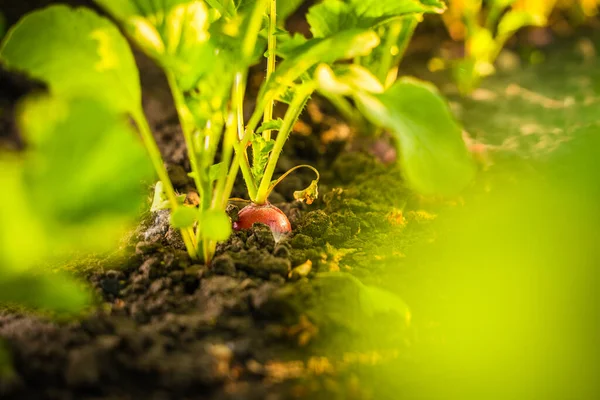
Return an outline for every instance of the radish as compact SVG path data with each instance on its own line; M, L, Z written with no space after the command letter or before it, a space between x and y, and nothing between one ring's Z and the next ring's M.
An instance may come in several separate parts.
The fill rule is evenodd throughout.
M233 223L234 230L240 230L251 229L254 223L262 223L268 226L273 233L276 243L287 234L291 232L291 225L286 215L278 208L267 202L267 203L260 205L253 203L246 206L239 212L237 221Z
M291 225L286 215L277 207L273 205L266 200L276 185L288 176L292 172L300 168L309 168L318 176L308 187L302 190L294 192L294 199L311 204L318 198L318 182L320 177L318 172L314 167L306 165L299 165L289 170L269 186L262 197L258 197L265 200L259 202L255 200L238 212L238 220L233 223L233 229L237 231L242 230L251 229L254 223L262 223L268 226L271 230L276 241L278 241L284 236L291 232Z

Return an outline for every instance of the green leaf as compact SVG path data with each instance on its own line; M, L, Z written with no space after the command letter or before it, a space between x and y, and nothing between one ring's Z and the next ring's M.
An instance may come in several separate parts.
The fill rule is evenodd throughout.
M202 235L206 239L217 241L224 241L228 239L232 231L232 224L226 212L222 210L207 210L203 212L201 221Z
M206 0L206 3L211 7L218 11L222 15L232 17L236 14L236 7L233 0Z
M398 146L399 158L404 176L409 186L423 194L455 194L464 188L474 177L475 167L462 138L462 131L453 118L446 102L433 85L411 78L402 78L383 93L377 85L361 84L360 76L368 75L368 71L349 73L337 77L329 67L322 65L317 70L317 80L321 91L352 96L363 114L375 125L388 129L395 134ZM371 81L376 79L372 77L363 81Z
M154 191L153 201L151 207L151 212L156 212L162 210L171 209L171 204L167 197L165 192L162 181L158 181L155 186ZM184 202L187 195L183 194L177 196L178 204L183 205Z
M200 214L199 210L195 207L182 206L173 211L171 215L170 220L171 225L175 228L181 229L190 228L198 221Z
M275 142L274 140L265 140L260 134L255 134L252 140L252 153L253 157L252 164L252 173L254 178L256 182L260 182L264 174L265 169L269 159L270 152L273 150Z
M410 309L402 299L391 292L385 290L374 286L361 285L363 289L359 291L360 304L367 315L373 315L385 313L394 313L402 316L405 322L409 324L411 317Z
M29 307L46 309L62 313L76 313L80 311L91 304L92 295L82 284L67 276L54 273L46 273L42 274L34 273L24 273L19 275L9 276L3 276L0 273L0 303L11 303Z
M38 220L42 222L48 235L45 239L54 254L60 254L74 249L100 251L112 247L123 232L132 223L147 195L143 181L151 179L153 173L146 152L127 119L104 104L95 100L84 98L68 100L44 96L30 98L21 106L18 118L21 131L30 147L16 172L22 175L22 186ZM0 208L4 207L4 199L0 199Z
M547 19L544 15L532 14L531 12L523 10L511 10L504 15L499 23L497 32L498 36L510 36L520 29L526 26L533 26L542 27L547 24Z
M279 23L283 25L286 19L294 13L304 2L304 0L277 0L277 16Z
M226 166L222 161L221 163L215 164L211 166L210 166L208 174L209 181L212 182L216 181L221 175L223 173L223 169L227 167Z
M375 32L368 30L348 30L324 39L311 39L291 53L287 59L280 63L275 72L262 88L259 96L261 104L269 97L275 98L284 94L293 83L311 68L319 63L332 63L339 60L349 59L369 54L373 48L379 44L379 38Z
M304 35L297 33L291 35L287 32L283 32L277 35L277 44L276 51L278 56L284 59L288 58L301 46L305 44L308 40Z
M307 17L313 36L317 38L327 37L346 30L359 29L369 29L385 22L411 14L420 13L442 13L446 7L442 1L436 0L326 0L310 8Z
M0 303L13 303L58 311L77 312L90 303L90 295L81 286L64 276L40 272L39 267L35 272L31 268L36 267L56 250L50 242L61 232L49 231L44 230L43 217L35 214L35 207L31 206L22 171L22 161L3 157L0 161L0 185L7 195L0 197L0 262ZM0 371L2 366L0 360Z
M158 61L165 68L174 74L182 91L192 89L200 77L212 68L212 64L210 60L214 57L216 50L209 42L209 16L207 8L203 1L193 0L166 0L157 2L152 0L94 0L122 23L126 32L145 52Z
M280 118L277 119L271 120L263 123L257 130L256 133L259 134L267 130L280 130L283 123L283 120Z
M370 93L384 93L384 88L380 81L367 69L359 65L353 64L336 66L334 70L322 63L317 69L315 75L321 89L327 93L342 95L352 95L357 92L362 91Z
M475 167L462 138L462 130L455 121L446 102L433 85L411 78L402 78L382 94L374 94L358 93L356 98L361 109L371 122L390 130L397 138L399 157L405 179L413 189L423 194L436 194L453 195L464 189L473 178L475 173Z
M36 79L47 82L53 94L70 97L77 96L86 96L100 99L120 111L133 112L141 107L141 93L137 68L128 44L119 31L108 19L99 16L89 9L81 8L74 9L63 5L56 5L28 14L9 30L0 48L0 59L6 68L21 71Z

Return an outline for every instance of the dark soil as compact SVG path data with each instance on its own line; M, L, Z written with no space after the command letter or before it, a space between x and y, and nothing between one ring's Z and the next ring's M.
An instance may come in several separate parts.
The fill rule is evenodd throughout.
M318 135L294 134L280 163L279 174L299 163L312 163L322 172L321 199L309 206L293 200L292 192L308 185L314 177L311 171L299 171L281 184L270 199L288 215L294 233L277 243L267 226L257 224L249 231L236 232L226 243L220 244L210 266L195 264L188 258L178 233L169 228L167 211L148 215L124 247L127 256L86 262L78 267L97 292L100 306L79 320L58 322L43 316L33 316L13 311L0 311L0 336L6 341L14 362L14 372L0 376L2 399L70 399L249 398L367 398L372 389L355 370L383 356L397 360L413 334L405 322L408 315L404 305L378 310L364 304L362 284L351 276L362 277L364 282L380 285L386 277L376 271L402 259L402 249L418 235L410 233L410 225L422 223L416 213L402 214L411 198L403 186L398 171L361 152L342 152L346 142L336 140L325 145ZM168 115L154 125L173 181L180 192L190 192L193 186L186 175L185 147L176 121ZM311 105L313 118L308 117L301 126L320 133L340 129L341 123L314 110L328 110L317 100ZM241 181L233 196L245 195ZM238 209L232 205L229 212L234 220ZM390 360L380 360L378 368Z
M291 398L372 399L425 398L422 391L427 382L441 382L428 358L442 339L437 316L444 305L442 273L406 263L406 253L413 245L431 242L439 234L430 225L445 208L455 208L461 202L423 199L405 190L398 167L386 165L365 151L347 151L348 128L325 103L316 98L309 104L305 119L298 124L280 160L278 174L297 164L310 163L321 171L320 200L309 206L293 200L292 191L308 186L314 177L311 171L299 171L280 184L269 199L289 216L294 233L277 243L265 225L255 225L252 230L238 232L218 246L216 256L209 267L191 262L178 233L169 228L167 212L147 214L138 228L124 244L121 256L83 261L77 271L97 291L98 306L80 318L63 320L6 309L0 310L0 337L5 341L15 368L0 375L0 399L15 399L287 399ZM188 177L184 143L162 77L139 55L145 79L145 107L177 190L193 197L193 186ZM19 84L8 99L0 97L8 106L32 87ZM244 185L239 181L232 196L244 197ZM465 101L467 115L479 100ZM230 214L234 220L238 209L232 204ZM481 134L486 143L500 143Z

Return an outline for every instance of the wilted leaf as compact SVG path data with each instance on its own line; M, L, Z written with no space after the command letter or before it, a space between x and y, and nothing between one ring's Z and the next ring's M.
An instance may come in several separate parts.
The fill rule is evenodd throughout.
M309 186L305 189L300 191L295 191L293 195L296 200L304 202L308 204L312 204L318 197L318 180L313 180Z

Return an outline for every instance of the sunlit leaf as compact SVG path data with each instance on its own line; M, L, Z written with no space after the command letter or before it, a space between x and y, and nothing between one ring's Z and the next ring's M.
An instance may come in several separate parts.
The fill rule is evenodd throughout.
M52 93L63 96L88 96L100 99L120 111L131 111L140 109L141 93L137 68L128 44L119 31L108 19L99 16L91 10L83 8L74 9L63 5L54 5L27 15L8 32L0 49L0 59L6 68L18 70L47 83Z
M475 167L462 138L461 129L455 121L445 100L431 84L409 78L403 78L397 82L384 93L371 95L360 94L356 97L365 115L375 124L389 129L397 138L399 157L404 177L413 189L424 194L455 194L464 188L474 177Z
M445 9L445 5L442 1L436 0L326 0L310 8L307 17L313 36L318 38L327 37L346 30L373 28L379 24L414 13L442 13Z
M363 91L371 93L382 93L384 89L383 85L365 68L355 64L347 65L341 65L336 67L334 72L329 66L322 64L317 69L315 75L322 90L329 93L343 95L351 95L357 91Z
M263 176L265 168L267 164L269 159L269 155L273 148L275 143L272 139L267 141L260 134L255 134L252 140L252 153L253 157L252 168L252 173L254 178L256 182L260 182ZM274 123L273 126L277 126Z
M221 210L206 210L203 214L201 219L202 233L203 237L210 240L219 241L227 240L231 234L232 230L232 224L227 214Z
M311 39L291 53L287 59L280 63L275 72L262 88L260 97L262 102L268 93L275 97L285 93L289 85L293 85L296 80L318 63L332 63L338 60L351 59L355 57L369 54L373 48L379 44L379 37L372 31L366 30L348 30L324 39Z
M535 14L527 11L511 10L503 16L498 26L498 35L505 36L513 34L520 29L526 26L544 26L547 22L547 18L542 14Z
M43 274L32 272L9 276L2 276L0 270L0 304L5 303L18 304L24 306L36 308L41 308L63 313L75 313L90 305L92 297L88 289L78 282L73 279L61 274L53 273L43 273Z
M111 13L115 18L121 22L129 36L147 53L158 61L175 75L182 90L187 90L192 88L203 73L212 67L210 61L216 50L209 43L209 17L207 7L203 1L195 0L167 0L158 2L150 0L94 0L101 6Z
M173 227L181 229L193 227L198 220L200 215L198 208L184 206L178 208L171 213L170 223Z
M284 121L280 118L272 120L263 123L257 130L256 133L259 134L267 130L280 130L283 122Z
M318 68L316 76L321 90L352 96L363 113L373 124L390 130L396 136L402 172L409 186L422 194L455 194L466 186L474 177L475 167L462 138L462 131L453 118L445 100L432 85L410 78L401 79L383 93L376 86L374 91L370 91L349 79L352 75L337 77L329 67L323 65ZM369 74L366 70L361 74Z
M105 249L110 247L129 224L140 208L146 196L146 189L141 183L152 176L152 168L142 144L126 118L110 109L102 103L84 98L77 98L69 101L50 97L36 97L27 100L20 109L19 118L21 130L30 147L22 163L23 184L28 196L53 241L53 251L59 255L61 249Z

